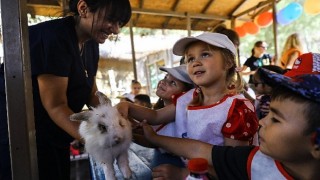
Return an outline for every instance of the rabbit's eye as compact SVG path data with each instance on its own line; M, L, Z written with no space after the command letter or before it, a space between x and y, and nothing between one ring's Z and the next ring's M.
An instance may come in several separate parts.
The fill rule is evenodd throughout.
M101 132L102 133L107 132L107 126L106 126L102 124L98 124L98 128Z

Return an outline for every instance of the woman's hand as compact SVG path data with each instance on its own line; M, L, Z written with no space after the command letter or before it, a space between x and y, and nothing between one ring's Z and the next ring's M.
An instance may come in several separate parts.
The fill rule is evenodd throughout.
M121 116L125 118L126 119L128 119L129 103L130 102L126 102L125 101L118 103L116 106L116 107Z

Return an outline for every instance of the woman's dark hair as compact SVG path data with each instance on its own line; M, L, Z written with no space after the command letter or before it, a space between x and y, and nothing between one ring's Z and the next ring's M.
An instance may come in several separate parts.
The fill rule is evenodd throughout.
M255 47L259 47L263 45L263 41L259 41L255 42L254 46L251 51L253 57L254 53L254 49Z
M262 46L263 42L264 41L257 41L256 43L255 41L254 47L258 47Z
M103 16L107 19L112 22L119 22L121 27L128 23L131 17L131 6L129 0L84 0L89 8L91 12L97 12L95 11L105 8L107 13ZM79 15L79 13L77 9L77 5L79 1L80 0L70 0L69 3L69 8L70 12L77 16Z

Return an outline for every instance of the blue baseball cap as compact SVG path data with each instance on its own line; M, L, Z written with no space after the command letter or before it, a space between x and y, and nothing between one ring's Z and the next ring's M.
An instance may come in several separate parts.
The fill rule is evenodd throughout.
M284 75L278 74L268 70L262 68L258 68L257 72L261 79L262 80L267 84L271 85L273 87L281 86L285 87L298 94L310 100L320 103L320 74L302 74L290 77Z

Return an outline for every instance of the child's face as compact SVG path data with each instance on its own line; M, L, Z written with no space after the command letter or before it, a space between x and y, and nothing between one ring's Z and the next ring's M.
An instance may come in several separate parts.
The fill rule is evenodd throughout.
M208 86L212 85L213 82L218 82L225 81L226 77L226 71L224 67L224 61L220 52L218 51L210 50L208 44L199 41L191 45L188 49L186 53L186 57L185 61L187 62L187 67L188 73L193 82L199 86Z
M270 94L272 90L272 88L266 84L261 82L255 82L252 84L254 84L256 92L256 94L260 95L263 94Z
M141 85L138 83L134 83L136 84L132 84L131 88L132 90L132 94L136 95L139 94L139 93L141 89Z
M304 108L303 104L300 104L287 99L279 101L280 100L273 100L270 105L270 112L266 117L259 121L259 124L262 126L259 131L260 150L264 153L283 163L293 163L291 162L297 163L305 161L311 158L310 152L312 148L311 135L305 135L304 132L307 126L307 121L304 114Z
M159 81L156 92L156 95L162 99L171 101L172 97L172 95L176 95L181 93L184 91L185 87L183 82L177 79L176 78L169 74L167 74L164 78L164 79Z

